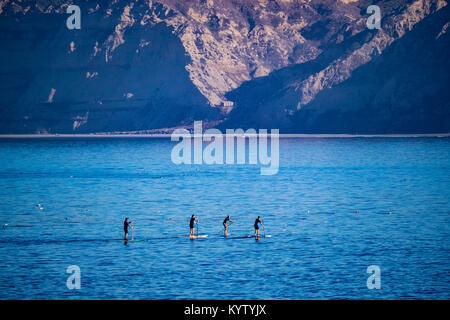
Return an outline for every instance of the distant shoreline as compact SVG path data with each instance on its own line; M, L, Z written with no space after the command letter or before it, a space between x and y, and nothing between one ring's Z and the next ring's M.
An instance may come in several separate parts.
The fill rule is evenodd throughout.
M36 139L59 138L170 138L172 134L129 134L123 133L125 134L0 134L0 139L25 139L29 138ZM434 137L450 137L450 133L435 133L433 134L279 134L279 138L411 138ZM203 136L208 136L207 134L203 134ZM270 133L267 134L270 138ZM254 136L253 134L248 136Z

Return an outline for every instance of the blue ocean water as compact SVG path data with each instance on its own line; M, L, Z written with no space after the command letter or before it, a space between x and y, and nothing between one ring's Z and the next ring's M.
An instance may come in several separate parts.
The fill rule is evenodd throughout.
M175 142L165 139L76 139L0 140L0 223L5 226L0 231L0 299L450 299L450 175L450 139L444 138L280 139L280 172L272 176L261 176L259 167L254 165L174 165L170 157ZM265 231L272 238L225 239L222 234L222 221L228 213L234 221L229 230L233 237L251 235L256 215L264 217ZM66 268L75 264L81 268L81 290L68 290ZM127 215L135 226L134 238L149 238L141 242L109 241L123 237L123 220ZM210 235L207 239L176 238L188 234L189 217L194 213L199 216L199 233ZM381 289L368 290L367 283L369 265L378 265L381 271Z

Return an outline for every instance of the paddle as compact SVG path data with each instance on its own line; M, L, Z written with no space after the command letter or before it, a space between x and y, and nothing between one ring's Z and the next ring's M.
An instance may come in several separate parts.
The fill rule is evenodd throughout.
M226 237L230 236L229 229L232 222L227 222L229 223L225 223L224 236Z
M198 236L198 232L199 226L198 219L197 221L197 238Z
M227 232L227 236L230 236L231 234L229 232L231 226L234 222L233 221L228 224L227 225L227 230L228 228Z
M219 235L223 233L223 230L221 230L217 232L217 235ZM227 224L228 229L228 231L230 227L233 222Z

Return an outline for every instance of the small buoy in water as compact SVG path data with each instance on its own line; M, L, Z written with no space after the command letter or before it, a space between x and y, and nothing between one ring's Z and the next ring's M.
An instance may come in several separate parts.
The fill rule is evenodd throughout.
M387 212L388 215L389 213L389 215L393 213L391 212Z
M308 209L307 211L308 215L310 212Z
M359 209L358 211L354 212L356 213L360 213Z
M331 212L330 214L337 214L335 212Z

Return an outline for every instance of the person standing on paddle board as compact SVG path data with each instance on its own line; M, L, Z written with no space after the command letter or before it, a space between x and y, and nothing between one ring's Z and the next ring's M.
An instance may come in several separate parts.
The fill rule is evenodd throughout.
M194 234L195 224L197 223L196 220L198 221L198 219L194 214L191 216L190 223L190 236L194 236Z
M262 222L263 218L262 220L260 217L259 215L258 217L255 221L254 225L255 233L255 238L259 237L259 224L261 224L264 228L264 224Z
M127 240L128 234L128 228L129 226L132 230L134 228L131 225L131 220L129 223L128 218L129 217L126 217L124 223L124 231L125 235L124 236L124 240Z
M229 215L228 215L223 222L224 230L224 236L227 237L227 232L228 226L227 222L233 223L233 222L230 217Z

